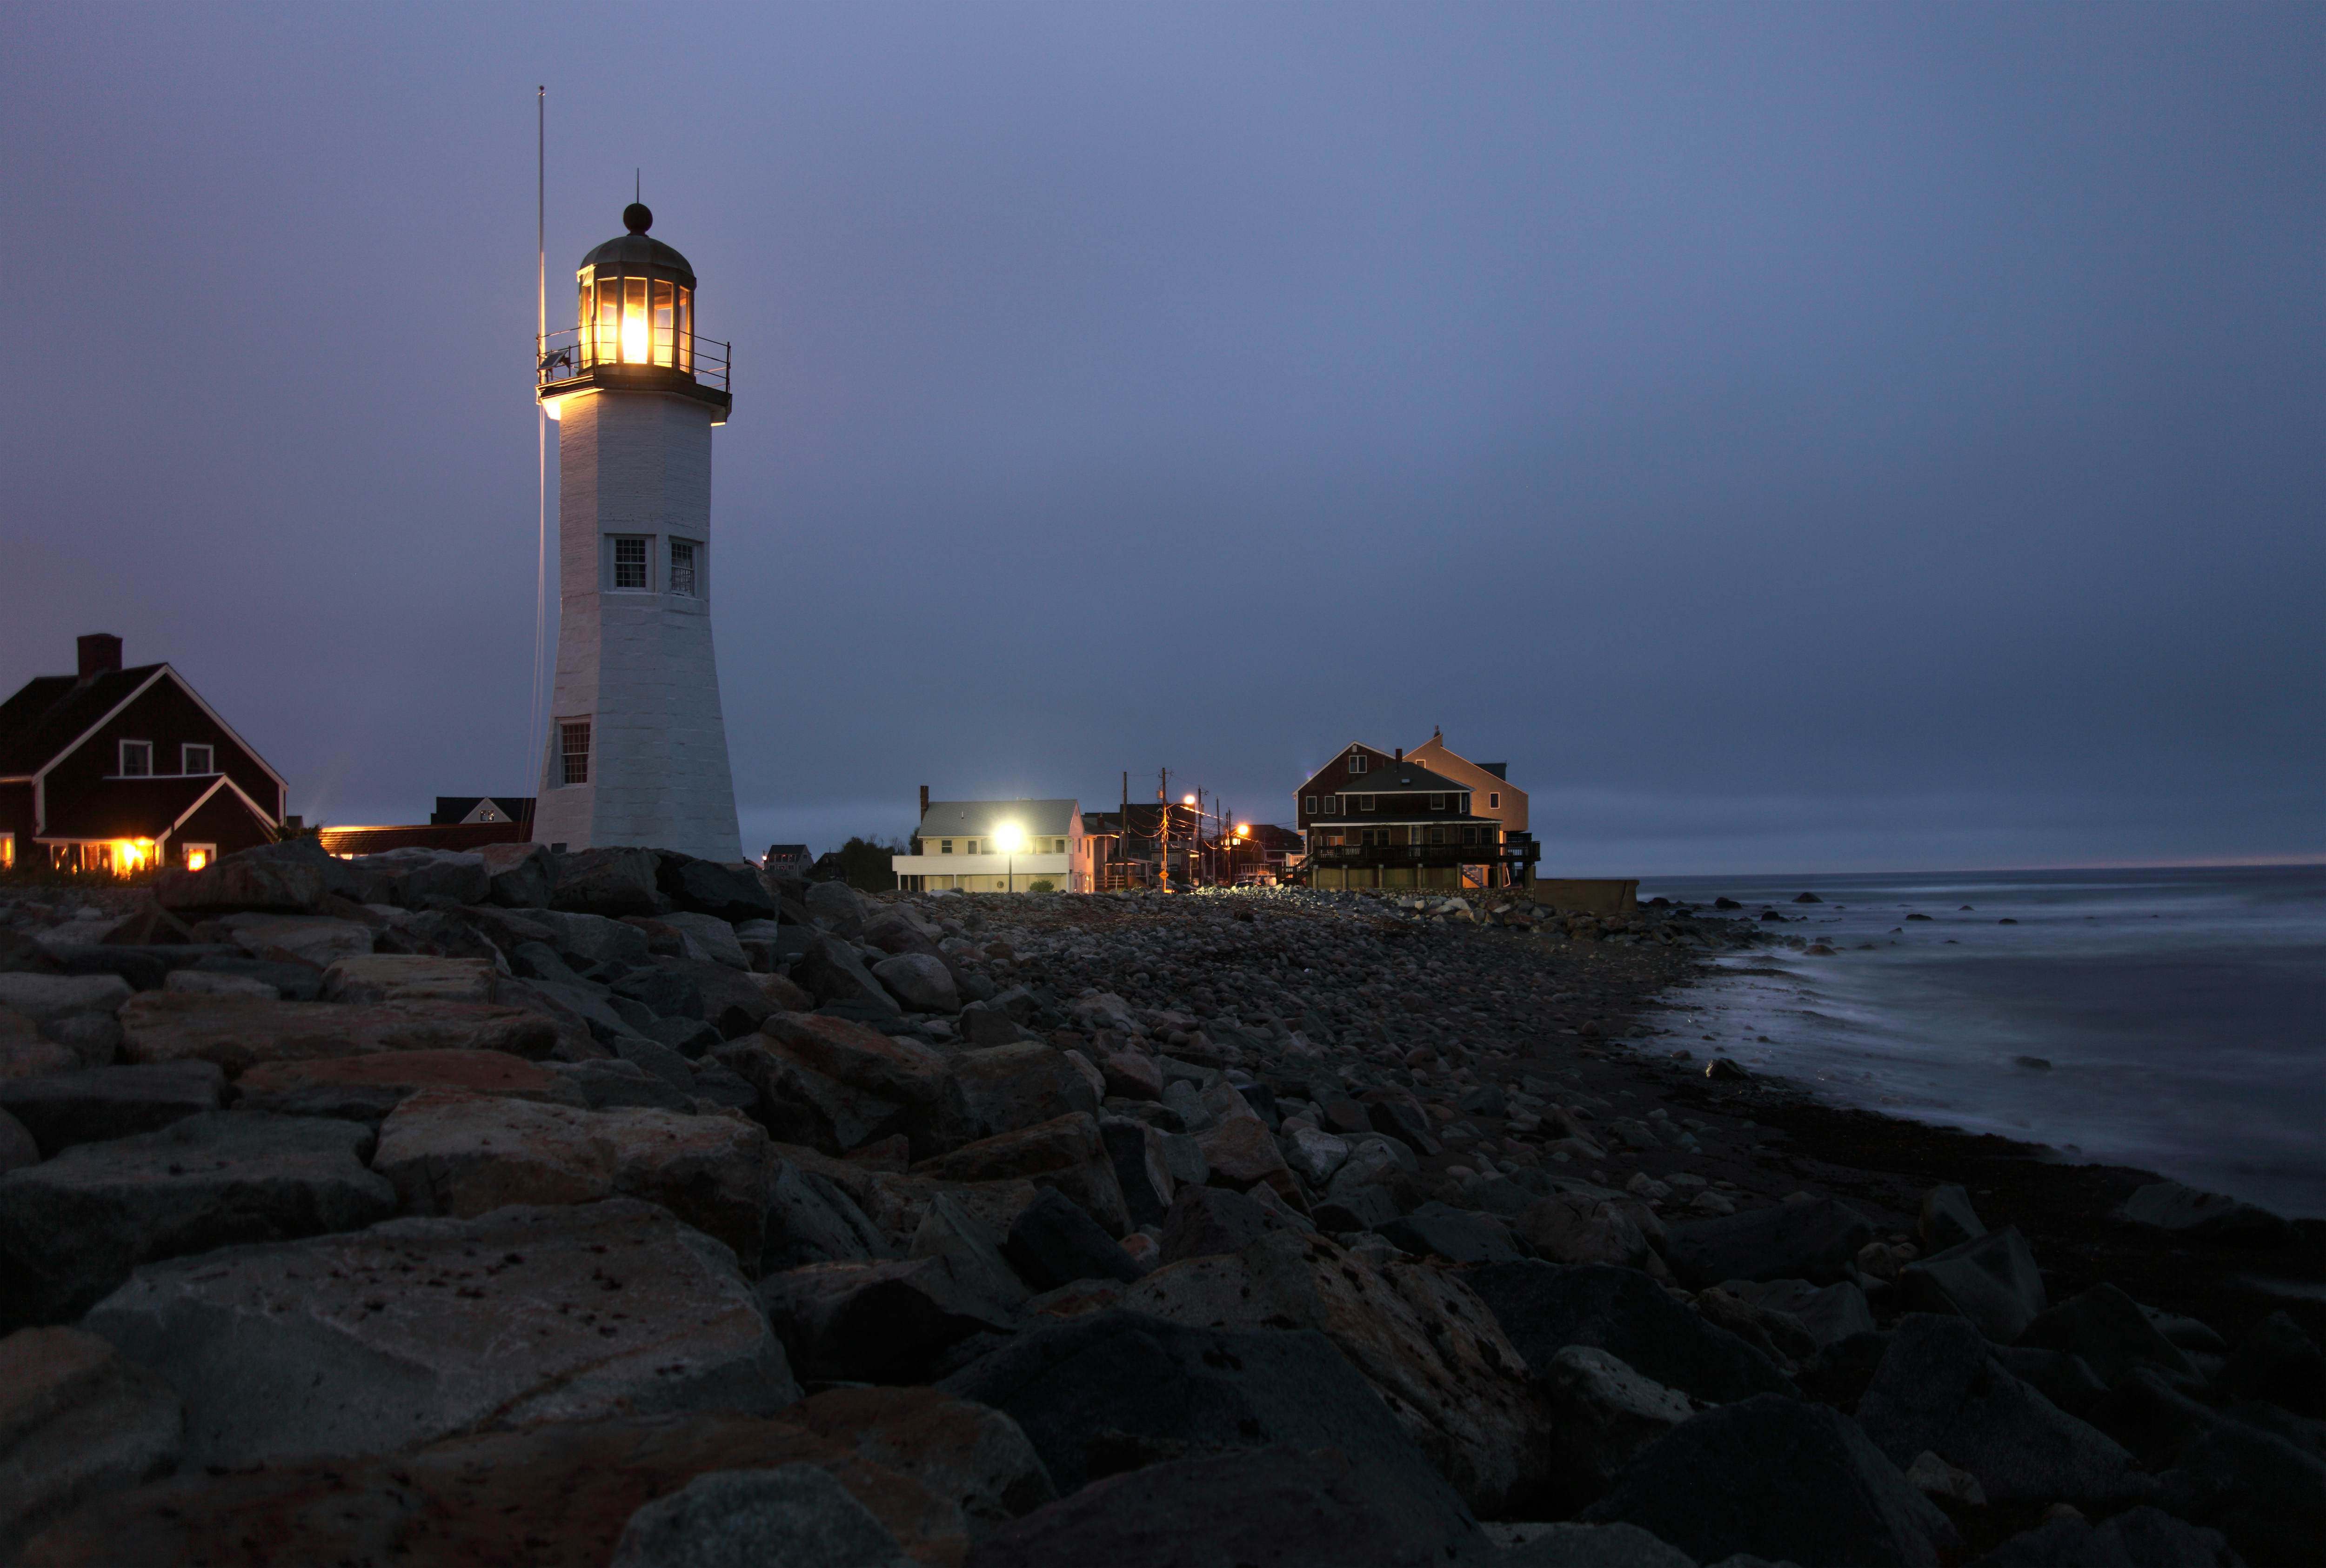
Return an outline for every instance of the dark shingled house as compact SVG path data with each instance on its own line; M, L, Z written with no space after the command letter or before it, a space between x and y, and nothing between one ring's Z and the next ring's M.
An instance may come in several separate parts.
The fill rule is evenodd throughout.
M220 855L274 840L284 821L286 783L167 663L124 669L120 637L95 633L78 639L79 673L35 677L0 706L0 867L33 864L36 854L56 868L126 874L154 863L198 867Z

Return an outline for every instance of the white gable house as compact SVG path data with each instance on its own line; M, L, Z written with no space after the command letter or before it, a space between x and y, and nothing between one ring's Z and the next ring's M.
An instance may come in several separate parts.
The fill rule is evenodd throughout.
M1077 800L934 801L927 803L907 853L891 860L901 887L908 891L1018 892L1088 892L1092 890L1092 844L1085 835Z

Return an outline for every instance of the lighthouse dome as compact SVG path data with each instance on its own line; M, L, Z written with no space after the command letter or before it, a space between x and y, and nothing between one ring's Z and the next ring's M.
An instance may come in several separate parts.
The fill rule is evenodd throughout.
M626 209L622 217L628 232L598 246L583 257L581 265L602 276L662 277L693 287L697 279L687 259L672 246L650 237L647 232L653 221L651 211L642 204L634 202Z

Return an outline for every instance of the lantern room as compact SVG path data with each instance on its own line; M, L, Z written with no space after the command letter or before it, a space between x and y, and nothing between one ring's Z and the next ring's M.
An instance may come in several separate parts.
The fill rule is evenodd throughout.
M634 202L622 214L627 233L597 246L584 257L578 270L577 325L549 335L541 342L537 395L552 419L558 418L560 400L577 394L608 390L666 392L693 398L715 408L714 424L723 422L731 402L728 381L730 345L699 337L694 323L695 275L685 257L670 246L648 237L654 216L645 205Z

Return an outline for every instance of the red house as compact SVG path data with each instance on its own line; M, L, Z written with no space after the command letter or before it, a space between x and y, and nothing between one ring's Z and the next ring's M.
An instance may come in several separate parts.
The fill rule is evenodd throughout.
M219 855L274 840L284 819L286 783L167 663L123 669L121 638L107 633L78 638L79 674L35 677L0 706L0 868L27 863L40 852L57 868L126 874L155 862L197 868Z

